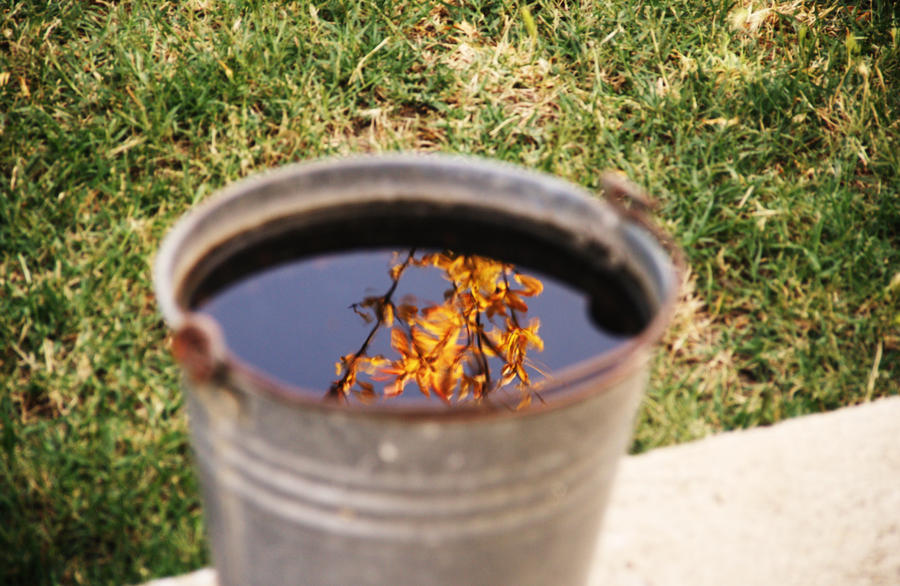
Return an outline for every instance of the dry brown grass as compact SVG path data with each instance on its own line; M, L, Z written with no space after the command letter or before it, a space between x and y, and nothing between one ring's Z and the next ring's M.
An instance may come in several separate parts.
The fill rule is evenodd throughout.
M408 148L420 150L438 150L445 144L448 125L453 131L468 132L469 128L480 126L484 109L489 106L501 108L504 114L501 121L493 126L489 133L493 138L505 129L513 134L527 134L535 139L544 126L557 120L560 110L555 102L560 90L560 78L554 73L551 63L540 55L533 42L514 43L510 39L510 21L498 38L485 37L467 21L452 22L445 7L435 7L427 17L405 31L406 39L418 49L423 68L446 67L453 73L452 86L443 97L448 106L463 112L464 116L445 120L440 112L393 105L385 98L374 107L356 112L353 116L341 117L346 122L331 129L330 146L342 153L379 151L395 148Z
M686 384L696 388L699 396L709 398L719 389L729 394L739 390L742 383L735 363L733 350L722 344L722 330L726 322L713 307L711 311L696 290L696 277L688 267L684 273L680 294L673 319L663 341L668 359L658 367L658 375L666 379L687 374Z
M472 125L485 105L499 106L504 112L503 120L490 131L492 138L507 126L518 133L524 133L528 127L541 128L557 119L559 111L556 101L559 90L559 77L553 73L551 64L539 55L532 41L510 42L510 24L508 20L500 37L495 39L484 38L470 23L462 22L455 25L451 43L444 44L445 55L442 61L456 73L457 86L450 99L468 115L455 123L459 125Z
M399 148L426 151L437 150L445 142L445 133L439 114L430 111L420 112L414 108L406 106L394 106L386 104L358 111L344 123L333 125L329 133L329 147L341 154L348 154L356 152L378 152Z

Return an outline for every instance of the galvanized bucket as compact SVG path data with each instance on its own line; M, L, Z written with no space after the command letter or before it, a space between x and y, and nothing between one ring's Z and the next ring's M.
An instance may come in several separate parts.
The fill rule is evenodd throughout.
M182 219L163 242L155 264L156 293L164 317L174 332L174 350L185 371L192 441L201 480L213 559L221 585L275 584L547 585L584 584L590 570L602 515L617 464L629 442L634 415L646 383L648 358L670 317L677 286L673 264L661 237L636 215L560 180L507 165L470 158L428 155L391 155L335 160L290 166L236 183ZM249 246L276 237L316 238L325 223L357 238L374 220L381 235L406 229L438 246L489 228L538 250L555 251L540 262L550 264L564 252L628 283L627 292L647 315L642 328L626 345L565 370L543 391L548 403L520 411L479 407L437 408L346 405L317 401L266 376L230 353L215 322L190 310L192 294L204 279ZM628 191L612 180L606 191Z

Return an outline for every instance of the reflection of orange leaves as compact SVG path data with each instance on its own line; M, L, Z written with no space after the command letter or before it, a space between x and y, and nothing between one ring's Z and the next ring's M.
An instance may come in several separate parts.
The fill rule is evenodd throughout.
M391 347L400 354L400 359L391 361L389 365L380 369L381 376L376 377L376 381L391 378L382 375L392 375L396 377L393 383L385 387L385 396L393 396L401 394L405 385L418 370L419 362L405 332L399 328L393 328L391 332Z
M360 390L358 394L359 398L364 402L370 402L374 400L377 396L373 385L365 381L358 381L357 384Z
M533 348L539 351L543 351L543 341L537 333L540 325L539 319L534 318L526 328L516 327L508 321L506 329L502 331L498 329L492 330L491 337L494 346L499 352L504 363L501 373L501 386L508 384L517 377L522 385L528 385L530 381L528 374L524 367L527 359L528 348Z
M516 405L516 410L520 410L530 406L532 401L532 397L531 393L522 393L520 400L517 406Z
M505 303L511 308L518 311L524 312L528 312L528 306L519 296L514 293L510 291L511 292L507 292L504 298Z
M374 395L373 384L356 379L358 374L365 373L374 380L388 382L383 391L387 397L400 395L408 383L414 380L422 393L428 396L434 393L445 401L483 398L489 392L519 379L519 387L524 391L519 407L530 404L530 392L523 389L529 384L527 353L529 349L543 350L543 342L538 334L539 320L533 318L527 327L521 327L517 313L528 313L528 306L523 298L539 295L544 287L539 279L516 272L513 266L479 256L455 254L448 252L426 254L417 260L411 251L402 263L392 265L389 273L394 284L384 296L366 298L352 309L365 318L378 320L367 340L357 354L344 356L335 366L342 378L331 386L346 395L354 387L361 400L371 400ZM444 294L443 303L420 308L413 296L405 296L397 306L392 302L391 297L403 272L409 266L439 268L452 286ZM372 336L381 325L390 328L391 346L398 356L394 361L381 356L369 357L364 353ZM490 360L500 360L500 380L492 381ZM510 288L510 276L521 288Z
M363 319L366 324L371 323L375 319L368 312L361 310L359 304L354 304L350 306L352 310Z
M462 319L458 312L447 304L432 306L422 310L422 317L415 321L418 327L412 327L415 342L425 349L424 353L430 353L439 345L443 345L449 342L455 342L459 335L463 326ZM436 339L431 340L421 335L417 336L416 331L426 332Z
M418 308L416 305L409 303L402 303L397 308L396 312L399 319L407 324L411 324L418 312Z
M519 293L526 296L535 296L540 294L543 290L543 285L541 281L536 278L518 273L515 273L514 278L517 282L526 288Z
M384 387L384 396L389 397L397 396L402 394L404 388L410 377L398 377L394 382Z
M370 357L364 356L357 358L356 369L370 375L375 374L381 368L390 362L386 358L380 355Z
M391 327L394 322L394 305L388 302L382 305L381 321L388 327Z
M391 331L391 346L405 357L407 355L411 353L409 339L404 331L399 328L393 328Z
M445 306L435 306L423 310L423 318L416 320L417 325L410 327L411 340L403 329L397 327L391 330L391 346L401 357L380 370L380 379L395 377L393 382L385 388L385 395L399 395L408 381L414 378L422 394L428 395L433 391L445 400L449 400L453 393L462 374L462 362L463 347L456 343L461 331L461 326L450 319Z
M370 308L377 307L381 305L384 301L383 297L377 296L370 296L363 299L358 305L359 307Z
M450 400L463 373L463 367L461 361L457 359L458 355L452 355L446 352L443 356L444 360L436 364L429 381L432 389L446 401Z
M463 374L461 380L458 400L464 400L471 394L475 399L479 399L485 394L486 378L485 374L478 374L471 376Z
M364 320L367 324L373 322L376 316L380 322L388 322L389 326L393 321L394 308L392 304L383 297L379 296L370 296L363 299L361 302L351 305L351 309Z
M529 325L525 328L518 328L521 335L526 341L529 347L533 347L539 352L543 351L544 347L542 338L537 334L540 326L540 320L537 318L533 318L529 323Z
M515 327L508 323L506 331L501 334L500 339L497 343L501 349L514 345L524 350L528 346L541 350L543 349L543 342L538 333L540 322L537 318L532 319L527 327Z

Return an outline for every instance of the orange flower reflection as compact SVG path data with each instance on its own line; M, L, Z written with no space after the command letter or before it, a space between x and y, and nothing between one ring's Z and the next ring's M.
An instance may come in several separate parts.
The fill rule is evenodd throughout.
M385 383L381 394L390 397L402 394L407 384L414 380L420 392L427 396L434 394L446 402L483 399L490 392L516 382L520 393L519 408L529 404L534 392L526 366L538 370L526 355L530 349L541 351L544 343L538 333L540 321L534 317L523 327L519 317L529 311L524 298L540 295L544 286L537 278L519 273L513 266L480 256L457 254L448 251L425 254L417 258L413 249L405 259L394 263L388 272L393 284L384 295L367 297L351 308L368 323L376 322L357 353L343 356L335 365L339 379L333 382L329 391L330 396L348 397L351 393L367 402L377 396L373 383L359 378L363 373L373 381ZM406 298L397 305L392 299L402 275L410 266L438 268L451 286L444 293L444 302L419 308L413 299ZM377 331L383 327L390 328L391 347L397 356L393 360L380 355L368 356L368 348ZM498 365L499 376L492 374L491 361Z

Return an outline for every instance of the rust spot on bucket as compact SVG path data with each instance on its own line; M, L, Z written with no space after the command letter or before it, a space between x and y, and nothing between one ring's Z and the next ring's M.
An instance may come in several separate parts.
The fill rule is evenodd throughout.
M217 323L208 317L200 314L195 314L188 317L173 337L172 352L176 360L182 365L191 381L195 383L209 382L216 374L223 364L224 347L221 332Z

